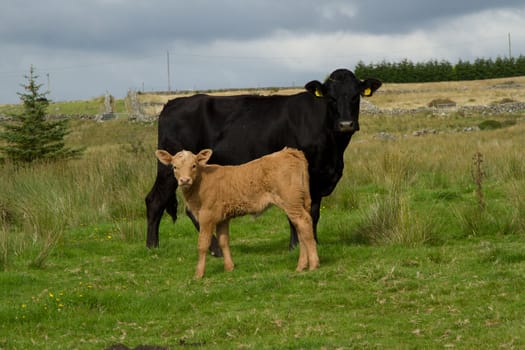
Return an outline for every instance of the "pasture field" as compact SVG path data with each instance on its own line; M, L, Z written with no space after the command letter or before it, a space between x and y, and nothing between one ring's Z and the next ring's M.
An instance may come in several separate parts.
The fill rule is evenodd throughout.
M386 109L401 108L408 109L417 108L425 106L434 99L448 99L462 106L485 105L499 102L503 100L525 102L525 76L518 77L471 81L427 83L401 84L384 84L373 98L369 99L377 107ZM149 106L145 108L145 113L160 113L163 105L170 99L178 97L188 96L189 92L179 92L171 94L151 94L146 92L139 95L139 100ZM252 94L265 95L278 94L289 95L304 91L303 87L297 88L277 88L224 91L211 91L210 94L217 95L240 94Z
M121 119L100 123L90 120L72 120L68 144L87 147L84 156L79 160L20 168L8 163L0 166L0 349L105 349L120 343L132 348L145 344L172 349L521 349L525 346L525 113L467 116L448 111L394 115L362 113L360 131L355 134L345 154L345 173L335 192L324 200L318 229L320 269L312 272L294 273L299 251L288 252L288 223L283 213L274 207L258 218L246 217L232 220L231 243L236 270L224 273L221 260L209 256L204 280L194 281L193 276L197 255L197 234L180 206L179 220L174 224L165 216L160 229L160 249L145 248L145 196L155 180L156 123L140 124ZM383 108L402 108L444 97L466 104L479 100L464 82L449 83L450 96L443 91L442 84L386 85L369 101ZM522 92L488 81L483 98L488 104L508 97L523 103ZM479 130L477 126L488 121L494 128ZM512 78L513 84L522 84L521 78ZM424 128L432 132L413 133Z

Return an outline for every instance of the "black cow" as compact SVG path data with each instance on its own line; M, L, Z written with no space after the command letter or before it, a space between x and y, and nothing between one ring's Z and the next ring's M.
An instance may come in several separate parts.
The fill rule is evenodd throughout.
M325 82L312 81L304 85L307 91L289 96L256 96L250 95L221 97L198 95L171 100L164 107L158 120L158 148L174 154L183 149L189 150L195 153L206 148L214 149L210 163L225 165L237 165L279 150L286 146L297 148L303 151L309 163L310 185L312 201L311 211L315 236L317 241L316 228L320 213L321 199L332 192L342 175L344 165L343 154L354 132L359 130L358 116L361 96L370 96L382 85L378 79L359 80L348 69L340 69L333 72ZM148 227L147 247L157 247L159 243L159 223L165 209L175 221L177 217L176 181L170 168L158 162L156 182L146 198ZM297 236L291 224L290 250L298 243ZM217 242L212 241L212 254L221 255ZM197 228L199 223L188 213Z

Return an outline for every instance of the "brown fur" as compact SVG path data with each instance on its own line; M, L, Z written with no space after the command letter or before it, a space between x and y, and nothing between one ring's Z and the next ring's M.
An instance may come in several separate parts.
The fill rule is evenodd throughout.
M204 275L206 254L210 244L212 235L216 230L220 246L223 251L225 270L232 270L234 266L229 247L229 220L234 217L260 213L273 204L283 209L297 229L300 243L300 255L296 271L302 271L308 266L310 270L317 269L319 262L313 232L310 211L311 201L309 189L308 164L302 152L291 148L286 148L281 151L260 158L239 166L206 165L212 154L212 150L203 150L196 155L188 151L182 151L173 156L162 150L156 150L156 157L165 165L171 164L187 205L200 224L199 243L199 257L195 277L200 278Z

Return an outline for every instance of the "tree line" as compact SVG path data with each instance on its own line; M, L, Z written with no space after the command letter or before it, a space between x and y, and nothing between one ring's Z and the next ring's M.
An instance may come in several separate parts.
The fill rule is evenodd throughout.
M356 65L355 70L356 76L362 79L373 76L386 82L395 83L407 83L428 82L447 81L476 80L508 77L525 75L525 56L521 55L517 58L511 57L499 57L494 60L490 58L489 59L479 58L472 62L459 60L455 65L445 60L430 60L426 62L420 62L414 63L407 59L395 63L384 61L377 63L366 64L361 61Z

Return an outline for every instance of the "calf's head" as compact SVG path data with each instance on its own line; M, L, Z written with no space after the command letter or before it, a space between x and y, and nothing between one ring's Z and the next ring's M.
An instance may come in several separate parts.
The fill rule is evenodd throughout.
M375 91L382 85L381 81L373 78L362 80L357 79L353 73L346 69L338 69L329 76L323 84L316 80L310 82L305 85L306 90L310 92L319 98L323 98L327 101L329 108L328 112L333 120L335 130L341 132L354 132L359 130L359 124L358 119L359 115L360 99L361 96L366 97L372 96Z
M206 165L212 154L212 149L205 149L194 155L192 152L184 150L172 155L168 152L164 150L156 150L155 155L162 164L171 165L179 186L183 188L188 188L200 177L200 168Z

